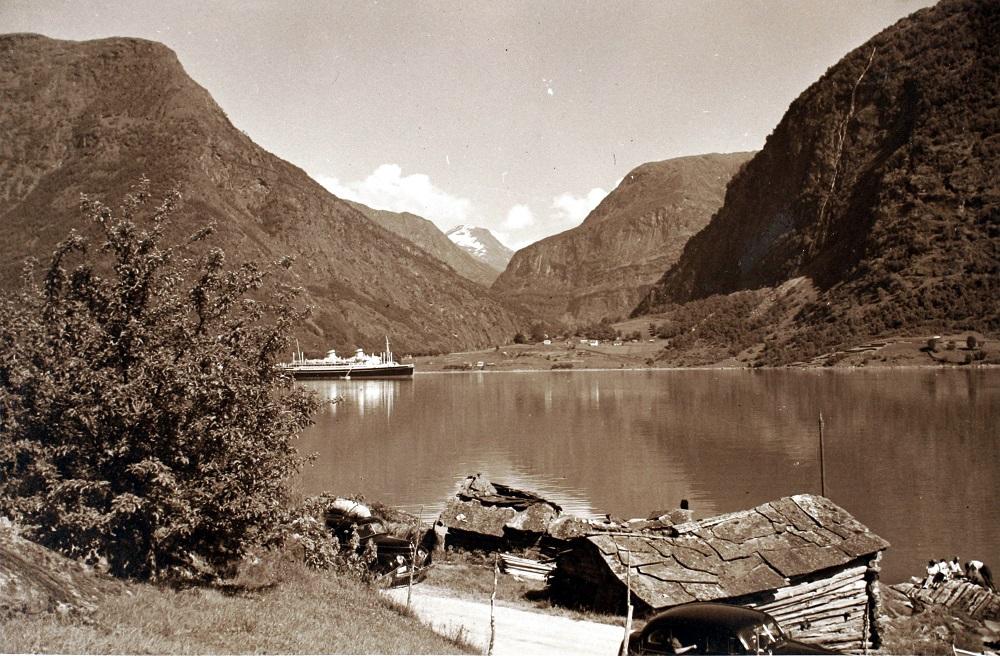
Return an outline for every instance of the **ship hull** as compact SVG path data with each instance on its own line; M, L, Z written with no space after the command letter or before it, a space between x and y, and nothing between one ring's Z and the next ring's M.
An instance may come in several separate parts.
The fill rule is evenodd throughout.
M413 365L398 365L371 367L358 367L352 368L344 366L330 366L326 367L318 365L292 368L287 369L296 380L317 379L395 378L412 377L414 370Z

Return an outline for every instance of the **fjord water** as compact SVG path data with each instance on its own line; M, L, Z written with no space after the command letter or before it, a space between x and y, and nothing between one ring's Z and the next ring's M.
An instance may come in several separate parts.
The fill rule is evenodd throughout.
M418 374L411 380L314 381L306 384L337 404L326 405L298 445L302 452L318 454L300 478L303 493L358 494L434 518L467 474L481 472L493 480L538 491L576 514L643 517L688 499L697 518L749 508L772 499L799 493L820 493L818 416L824 415L825 494L892 544L884 561L883 580L891 582L922 574L928 558L977 558L1000 566L1000 450L1000 370L885 370L657 371L497 372Z

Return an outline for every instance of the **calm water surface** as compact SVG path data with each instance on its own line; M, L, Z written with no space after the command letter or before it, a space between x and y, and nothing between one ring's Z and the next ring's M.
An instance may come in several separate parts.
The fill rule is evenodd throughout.
M627 371L425 374L403 381L318 381L306 383L325 397L343 400L322 410L299 446L319 457L300 477L303 492L357 493L434 518L468 473L482 472L494 480L533 489L578 514L640 517L689 499L697 518L743 509L789 494L820 492L818 417L823 414L827 495L891 543L882 578L891 582L922 573L928 558L977 558L1000 567L1000 509L996 502L1000 481L1000 370L799 371Z

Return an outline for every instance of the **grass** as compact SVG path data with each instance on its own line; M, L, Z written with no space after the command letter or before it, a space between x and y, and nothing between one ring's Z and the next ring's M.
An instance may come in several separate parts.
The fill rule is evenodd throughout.
M331 653L410 653L459 654L477 652L458 635L449 639L436 634L407 611L382 598L377 591L344 576L309 570L303 566L285 565L280 582L256 587L170 589L144 584L130 584L125 594L107 597L91 617L65 617L54 614L0 618L0 651L7 653L64 653L85 654L132 653L136 654Z
M435 565L429 572L424 584L446 589L454 596L488 603L493 589L493 555L461 551L448 551L444 557L435 557ZM503 605L575 619L615 625L624 625L622 617L554 605L550 599L544 581L520 580L508 574L500 573L497 584L497 601Z
M884 638L881 652L888 654L906 654L937 655L944 656L953 654L952 646L975 652L982 652L984 648L983 643L976 631L978 623L939 607L932 607L910 616L904 616L891 619L882 627Z

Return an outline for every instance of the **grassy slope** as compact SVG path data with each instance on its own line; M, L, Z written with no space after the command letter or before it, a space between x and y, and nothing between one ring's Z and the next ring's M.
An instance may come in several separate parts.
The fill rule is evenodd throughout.
M198 588L178 591L147 585L130 585L129 594L106 598L92 618L64 618L57 615L0 618L0 651L7 653L133 653L137 654L274 653L471 653L463 644L441 637L372 590L342 576L296 569L274 588L251 593L228 594L221 590Z

